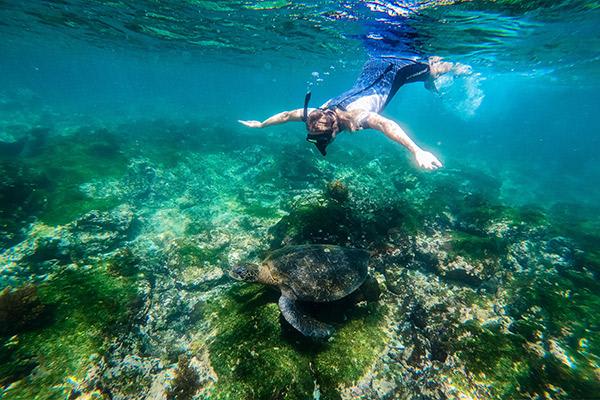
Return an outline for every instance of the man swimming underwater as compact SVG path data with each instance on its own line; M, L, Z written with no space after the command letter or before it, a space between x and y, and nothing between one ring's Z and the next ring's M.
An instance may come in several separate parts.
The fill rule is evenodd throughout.
M329 100L319 108L308 108L310 92L305 97L304 108L281 112L261 122L252 120L239 120L243 125L254 128L261 128L293 121L304 121L308 130L307 141L314 143L324 157L327 146L335 140L337 134L345 130L354 131L365 129L374 129L383 133L390 139L406 147L414 156L418 165L426 169L435 169L442 166L441 162L431 153L420 148L397 123L380 115L401 86L405 84L420 81L424 82L427 89L436 90L434 79L451 71L457 75L470 73L470 68L461 64L442 61L440 57L430 57L426 63L415 59L387 56L381 56L371 59L365 64L361 73L353 87L340 95Z

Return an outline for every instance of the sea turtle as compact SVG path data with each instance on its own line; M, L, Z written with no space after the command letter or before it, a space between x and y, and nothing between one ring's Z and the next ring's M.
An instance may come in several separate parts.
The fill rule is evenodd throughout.
M332 245L300 245L298 246L287 246L272 252L260 265L254 264L242 264L230 269L230 276L235 279L250 282L256 282L268 285L277 286L281 292L278 304L283 317L296 329L306 336L321 339L330 337L335 330L332 326L316 320L301 310L296 300L319 303L335 301L343 298L356 290L366 279L368 270L369 252L361 249L349 248Z

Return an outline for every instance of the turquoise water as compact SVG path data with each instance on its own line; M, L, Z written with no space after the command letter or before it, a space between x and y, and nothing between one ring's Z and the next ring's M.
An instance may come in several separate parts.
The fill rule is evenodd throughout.
M599 136L599 3L594 1L446 1L380 2L192 1L88 2L71 1L0 2L0 290L0 399L284 399L599 398L600 389L600 303ZM306 138L301 122L255 130L242 126L237 120L262 120L281 111L301 108L308 89L316 106L350 88L367 58L383 54L436 55L472 67L473 75L441 79L439 94L424 90L422 82L403 86L382 115L397 121L420 146L436 155L445 166L435 171L419 170L407 151L374 130L340 134L323 158ZM354 294L340 301L302 305L316 318L336 328L327 341L306 339L279 316L278 291L260 284L236 282L227 275L230 267L249 262L257 263L282 246L322 244L368 249L370 296Z

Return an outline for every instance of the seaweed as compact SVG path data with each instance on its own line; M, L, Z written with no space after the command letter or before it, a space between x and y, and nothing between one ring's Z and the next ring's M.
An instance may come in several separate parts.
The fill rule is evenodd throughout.
M38 287L37 292L41 302L53 310L52 323L19 334L17 341L11 345L9 352L3 356L6 361L0 371L0 380L4 386L18 379L26 379L27 384L11 385L5 390L5 395L12 399L56 399L65 398L64 391L68 393L71 389L70 385L63 386L68 375L75 379L81 379L91 364L94 355L101 354L106 350L106 344L120 332L130 321L136 297L136 289L131 280L113 277L99 267L93 270L66 268L52 276ZM34 366L38 366L45 373L29 375Z
M0 338L0 387L4 386L24 378L30 374L38 364L35 359L24 357L18 358L15 352L15 347L17 343L14 338Z
M201 382L198 373L190 366L189 359L184 355L179 355L177 368L175 378L174 378L170 388L167 393L167 399L172 400L190 400L199 388Z
M107 271L111 274L118 276L131 276L135 274L140 270L138 265L140 261L139 259L133 252L129 247L124 247L116 251L114 255L106 262Z
M452 231L451 252L451 256L459 255L474 261L488 259L496 260L501 256L507 253L508 240L490 235L476 235L465 232L457 231Z
M487 393L488 398L502 398L513 397L520 392L519 382L530 374L527 355L523 346L525 341L522 337L515 335L508 335L501 332L499 327L482 327L473 321L463 326L463 335L459 342L455 345L459 359L466 365L468 371L481 379L485 379L489 392Z
M100 198L92 198L83 193L80 188L81 184L94 180L122 176L127 166L127 160L120 150L120 142L115 134L105 129L80 128L76 133L66 136L54 135L49 138L41 153L33 157L28 158L23 162L45 171L52 179L52 186L44 192L47 201L47 205L43 212L39 215L40 219L49 224L60 224L68 222L91 210L108 210L120 204L120 199L111 196Z
M349 320L335 323L339 328L328 343L316 343L303 337L294 330L281 322L276 293L258 285L236 284L220 298L208 306L207 317L216 331L208 345L211 363L218 376L218 380L211 392L211 399L253 399L257 398L304 399L312 397L317 384L323 398L332 399L339 398L338 387L354 383L375 360L385 343L383 334L380 328L385 314L385 308L376 303L363 307L350 307L344 310ZM340 309L329 310L330 315L340 315Z
M463 325L461 337L454 344L454 348L469 372L485 383L489 391L485 395L489 398L540 397L547 393L558 390L567 398L594 398L600 390L596 374L597 355L600 348L599 334L600 318L596 310L600 307L600 297L595 290L573 284L570 280L554 273L542 275L532 272L525 272L517 276L510 286L509 291L511 301L506 307L506 312L513 320L507 333L498 326L483 326L473 321ZM464 386L474 388L467 382L463 382ZM542 354L533 349L542 349Z

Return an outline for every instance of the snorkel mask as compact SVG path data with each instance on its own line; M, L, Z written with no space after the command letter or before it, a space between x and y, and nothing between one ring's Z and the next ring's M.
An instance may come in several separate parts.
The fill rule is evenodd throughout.
M314 132L310 132L308 125L308 105L311 97L311 93L310 91L306 93L304 103L304 107L302 121L306 123L308 132L307 135L306 140L314 144L322 155L326 157L326 149L327 145L331 143L333 139L334 130L332 129L324 131ZM334 114L333 110L322 110L327 114L331 113Z

